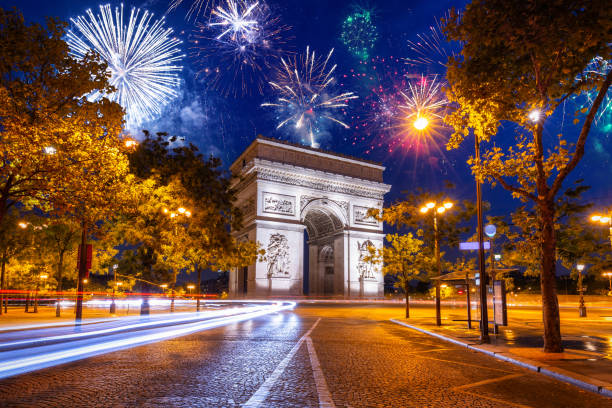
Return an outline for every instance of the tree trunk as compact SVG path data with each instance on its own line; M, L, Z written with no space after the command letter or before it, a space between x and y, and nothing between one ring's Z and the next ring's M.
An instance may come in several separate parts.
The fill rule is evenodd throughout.
M78 275L77 288L76 311L75 322L77 325L81 323L82 318L83 306L83 302L84 280L87 274L87 226L84 220L82 223L81 240L81 249L80 254Z
M0 291L3 291L0 295L0 315L2 315L2 305L4 300L5 294L4 296L5 282L5 272L6 260L6 256L3 256L1 262L0 284Z
M25 305L25 312L28 313L29 311L29 307L30 293L28 290L26 294Z
M57 290L56 301L56 317L61 317L61 299L62 283L63 261L64 252L63 250L59 252L59 256L57 270L57 285L56 292Z
M409 284L407 283L405 283L405 292L406 308L405 317L408 319L410 317L409 314L410 309L409 304L409 294L408 290L409 288Z
M196 311L200 311L201 288L201 269L198 265L197 270L197 302Z
M556 291L556 240L554 228L554 216L555 206L553 201L547 201L540 204L541 220L541 281L542 303L544 334L544 352L559 353L563 351L561 340L559 306Z

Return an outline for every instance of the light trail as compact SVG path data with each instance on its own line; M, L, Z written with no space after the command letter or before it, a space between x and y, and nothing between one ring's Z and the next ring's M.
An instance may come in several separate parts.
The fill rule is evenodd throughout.
M146 328L148 327L153 328L162 325L179 324L220 317L224 317L229 316L262 310L262 305L257 307L237 308L204 312L182 313L167 314L154 316L156 318L142 323L142 317L138 315L136 318L141 321L140 323L124 325L105 329L88 331L63 335L51 336L5 343L0 343L0 352L4 349L19 346L25 346L38 343L53 342L64 340L72 340L80 338L99 336L108 334Z
M83 345L57 344L63 348L55 351L49 351L49 346L42 347L39 355L36 348L29 349L28 356L0 362L0 379L66 363L110 352L178 337L213 328L287 310L292 310L295 306L295 302L277 302L271 305L265 305L246 308L241 308L242 313L236 315L215 317L202 322L187 323L174 329L166 327L161 328L157 331L136 334L127 333L118 338L106 341L97 341L100 339L90 339L94 344ZM0 353L0 357L10 357L10 352ZM90 332L86 335L90 335L94 332ZM55 336L56 339L62 336Z

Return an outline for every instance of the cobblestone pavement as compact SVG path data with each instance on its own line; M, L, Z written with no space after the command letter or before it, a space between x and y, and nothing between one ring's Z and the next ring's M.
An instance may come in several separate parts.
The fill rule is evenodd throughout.
M237 407L481 407L612 407L612 400L435 339L389 322L388 318L401 317L403 311L401 307L331 305L327 306L301 306L292 312L284 312L222 327L179 338L107 354L0 381L0 407Z

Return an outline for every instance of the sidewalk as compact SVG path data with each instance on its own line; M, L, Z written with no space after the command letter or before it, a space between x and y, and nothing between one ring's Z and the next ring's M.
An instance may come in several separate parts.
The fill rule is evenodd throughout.
M543 333L541 311L516 308L508 308L508 327L499 327L498 335L492 334L492 325L490 325L491 344L479 345L479 326L477 321L472 321L472 329L467 329L466 308L442 308L442 327L435 326L435 310L431 307L420 307L411 308L411 319L392 319L397 323L473 349L545 374L607 396L612 397L612 310L608 308L592 309L586 318L579 318L577 310L561 310L561 319L562 341L565 349L563 353L546 353L542 351L543 341L542 337ZM472 310L472 319L478 319L478 310Z

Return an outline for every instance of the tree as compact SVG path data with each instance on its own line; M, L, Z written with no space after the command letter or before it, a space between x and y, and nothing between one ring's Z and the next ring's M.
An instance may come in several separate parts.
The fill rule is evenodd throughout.
M46 253L48 262L55 266L55 280L58 282L56 288L58 300L56 304L56 317L60 317L61 313L60 300L62 295L65 267L67 262L68 264L76 267L76 255L71 263L68 255L75 255L79 244L82 227L79 222L69 217L57 218L48 218L43 219L45 227L41 229L40 233L36 240L39 253L44 254ZM77 268L70 268L74 271Z
M457 107L445 119L455 130L447 148L456 148L471 131L484 146L482 159L471 157L468 162L477 178L499 184L512 193L513 197L536 204L540 234L542 300L544 329L544 351L549 352L562 352L558 303L555 289L556 249L555 218L555 198L567 177L577 166L584 154L587 138L595 116L612 82L612 70L603 75L585 68L597 57L610 58L612 39L612 10L606 0L595 0L540 2L533 0L514 2L502 0L473 0L462 13L453 12L444 24L448 38L463 45L461 53L450 59L447 74L449 100ZM582 122L576 139L570 144L560 135L556 138L544 138L544 130L551 116L568 98L590 90L596 95L590 105L576 113L575 124ZM514 124L516 133L514 143L493 139L502 123Z
M383 274L396 277L396 286L403 289L405 293L406 307L405 317L409 318L410 305L409 304L409 296L410 282L414 280L426 280L428 276L428 269L431 268L431 259L423 254L423 241L414 237L412 233L408 233L404 235L396 234L387 234L386 239L388 245L378 249L371 247L368 248L369 253L364 259L365 262L370 262L383 265Z
M145 131L145 138L130 156L131 171L137 176L135 187L141 190L133 207L135 211L122 223L120 236L125 237L128 244L139 248L141 256L148 255L149 271L153 271L153 266L157 265L156 271L166 270L169 275L161 274L173 288L179 271L197 272L200 277L203 268L218 270L249 257L245 252L253 251L251 255L256 256L256 246L235 242L230 233L230 227L238 228L242 217L234 205L234 193L230 186L230 174L222 170L220 160L214 157L204 158L195 146L182 144L181 140L163 133L154 136ZM189 211L189 217L185 217L186 212L176 213L181 207ZM168 216L176 212L175 217Z
M405 199L397 202L383 210L381 215L378 210L370 209L370 214L401 231L409 231L423 240L424 244L422 251L433 260L429 265L430 269L429 276L437 275L434 246L434 225L431 217L432 211L425 215L419 211L428 202L442 203L448 201L455 202L452 199L448 200L446 195L440 193L436 194L430 194L419 189L415 192L407 194ZM475 205L471 202L466 200L461 203L455 203L451 210L445 212L443 216L438 217L438 226L440 247L456 248L459 244L461 234L468 232L470 228L464 224L475 215ZM444 252L440 252L443 265L444 263ZM447 188L452 190L453 186L448 184Z
M31 223L24 220L15 207L6 212L4 224L0 225L0 292L3 292L0 296L0 316L2 313L2 304L5 300L4 309L6 313L8 300L4 296L4 292L8 287L7 266L18 256L31 248L33 241L33 235L34 231Z
M36 206L44 210L64 208L75 199L75 195L88 188L97 174L124 172L128 165L121 156L119 135L121 131L123 114L119 105L104 98L92 102L86 97L94 91L105 93L112 91L105 66L92 54L79 61L70 57L69 48L64 39L66 23L49 18L45 27L38 24L26 25L20 12L0 10L0 146L3 156L0 165L0 224L10 206L18 202L30 207Z

